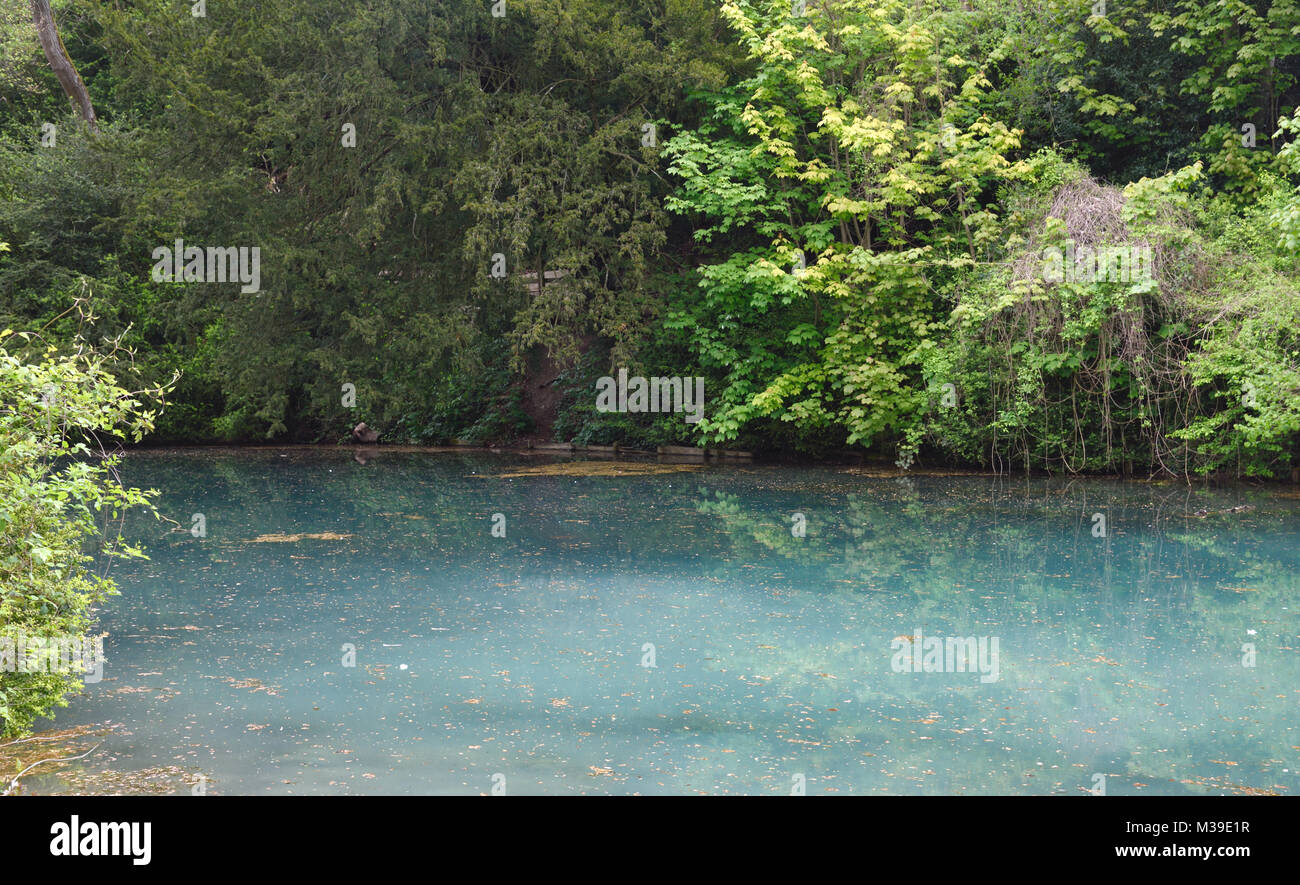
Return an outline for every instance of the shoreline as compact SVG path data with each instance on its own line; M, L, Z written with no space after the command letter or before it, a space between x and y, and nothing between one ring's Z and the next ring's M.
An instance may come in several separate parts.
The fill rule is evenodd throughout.
M1053 473L1039 469L1028 471L1003 471L957 466L914 466L905 471L886 459L848 453L827 457L791 457L760 453L736 453L732 450L691 449L687 447L663 446L658 452L615 446L584 446L562 443L492 445L468 445L364 444L348 443L217 444L139 445L121 448L121 454L133 456L176 455L207 453L235 455L247 453L312 454L339 453L350 454L362 463L389 454L459 454L546 457L575 461L614 460L737 467L787 468L814 467L843 469L850 473L877 478L944 477L1031 478L1065 480L1104 480L1145 485L1174 485L1293 490L1300 479L1292 478L1155 475L1145 476L1116 473Z

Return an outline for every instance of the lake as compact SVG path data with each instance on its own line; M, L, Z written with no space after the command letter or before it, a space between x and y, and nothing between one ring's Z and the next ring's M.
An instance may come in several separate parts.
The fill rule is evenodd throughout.
M114 567L122 593L100 609L107 662L103 676L57 715L57 727L105 725L102 747L82 764L88 775L165 770L153 788L171 793L294 794L1196 794L1300 792L1300 496L1295 487L1219 487L974 475L907 475L855 467L574 462L557 456L379 451L361 463L349 449L133 452L122 466L126 483L160 489L159 509L178 525L132 517L126 534L149 548L151 560ZM28 777L30 792L69 790L55 775Z

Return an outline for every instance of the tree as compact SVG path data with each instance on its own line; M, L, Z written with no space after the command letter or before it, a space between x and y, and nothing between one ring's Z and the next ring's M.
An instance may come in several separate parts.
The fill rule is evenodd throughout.
M687 336L708 369L725 373L725 390L701 428L709 442L730 442L749 423L771 418L796 426L801 434L824 433L861 445L910 433L924 398L916 368L937 308L931 293L933 275L983 259L997 234L997 215L987 204L995 185L1016 173L1008 154L1019 146L1019 134L985 112L989 73L969 53L979 19L962 9L924 9L901 0L847 0L796 14L787 2L726 2L723 9L757 69L734 88L702 96L711 111L703 127L676 137L666 148L681 185L668 207L694 219L700 244L714 243L721 259L700 268L699 296L683 298L667 322Z
M40 43L52 70L68 97L92 131L98 131L97 118L88 92L60 37L49 0L31 0L34 21Z

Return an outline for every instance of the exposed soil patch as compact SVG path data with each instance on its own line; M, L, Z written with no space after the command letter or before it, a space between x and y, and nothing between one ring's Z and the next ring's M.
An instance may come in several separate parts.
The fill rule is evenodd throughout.
M517 442L524 444L554 441L554 426L562 397L562 392L556 382L561 374L571 367L572 363L563 363L556 360L546 347L538 346L530 353L527 370L522 382L523 388L522 408L535 425L533 431ZM595 335L586 335L579 341L580 352L585 353L594 345Z

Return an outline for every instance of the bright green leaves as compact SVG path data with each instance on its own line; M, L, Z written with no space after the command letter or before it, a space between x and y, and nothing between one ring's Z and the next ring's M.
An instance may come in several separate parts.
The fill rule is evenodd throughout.
M1203 3L1196 0L1181 0L1167 9L1150 14L1150 26L1157 35L1169 35L1175 48L1193 61L1194 67L1181 83L1183 93L1200 99L1213 120L1202 139L1203 148L1209 155L1209 171L1222 176L1226 188L1247 197L1259 190L1263 172L1285 167L1274 133L1281 136L1285 130L1278 128L1285 114L1293 111L1300 96L1294 65L1286 62L1300 55L1300 2L1296 0L1235 0L1229 3Z
M987 203L993 186L1018 174L1008 155L1019 147L1019 134L982 109L992 83L971 59L979 57L965 13L918 9L910 3L849 1L793 19L787 3L725 3L723 9L755 64L752 76L729 89L702 96L711 109L702 127L679 135L665 148L680 184L668 207L695 220L696 239L711 246L716 257L700 268L701 291L679 305L671 327L689 334L689 345L709 370L725 372L726 387L713 420L700 426L706 441L732 441L754 420L776 420L794 426L800 439L868 444L907 436L923 408L918 356L937 316L931 278L989 249L999 238L1000 219Z
M1300 436L1294 390L1300 389L1300 350L1294 330L1300 326L1300 296L1295 287L1295 260L1274 255L1274 235L1265 206L1240 219L1206 197L1200 163L1119 190L1052 171L1044 156L1031 164L1036 178L1006 197L1017 223L1007 241L1008 263L972 269L955 280L956 306L937 345L921 351L930 396L950 385L948 406L933 410L926 429L929 441L963 459L1034 469L1117 472L1138 464L1158 473L1235 472L1241 475L1271 475L1293 463ZM1101 275L1100 264L1075 264L1072 278L1046 278L1044 255L1066 247L1098 256L1115 247L1150 248L1153 261L1126 262L1119 273Z
M121 514L132 508L150 509L151 494L121 485L116 479L117 458L102 450L100 441L136 439L153 427L153 414L141 402L162 397L166 389L129 391L108 370L123 355L111 350L101 355L79 340L68 354L32 345L37 336L5 330L0 336L0 632L4 635L80 635L89 628L89 606L117 591L111 580L90 570L94 552L112 558L138 558L144 555L115 532ZM0 738L25 732L37 716L48 715L78 683L76 675L0 673L0 706L6 711L0 724Z
M1270 221L1277 232L1279 248L1289 256L1300 257L1300 187L1296 187L1280 204L1273 207L1270 213ZM1293 116L1280 121L1277 136L1281 137L1289 133L1292 137L1279 152L1278 159L1294 178L1300 179L1300 108Z

